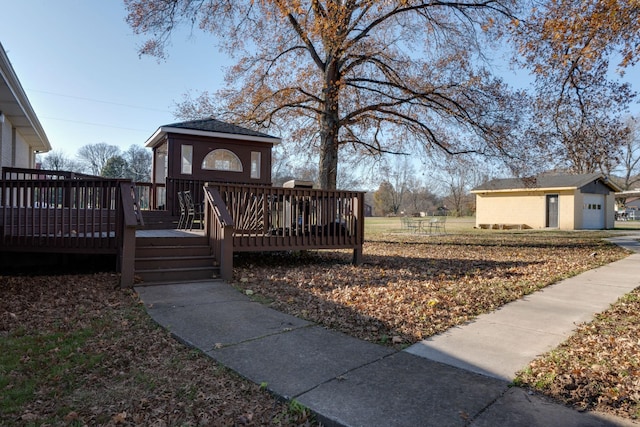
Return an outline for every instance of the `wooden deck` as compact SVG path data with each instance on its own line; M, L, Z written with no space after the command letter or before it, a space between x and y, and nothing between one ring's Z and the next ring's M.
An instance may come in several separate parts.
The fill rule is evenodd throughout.
M196 236L206 238L214 264L219 265L222 278L229 281L233 275L233 252L266 251L282 251L312 249L353 249L355 263L361 263L364 228L364 192L333 191L215 183L206 183L194 193L204 205L204 229L191 231L171 229L150 230L144 229L144 212L138 208L145 203L139 199L153 189L148 188L142 193L129 181L60 174L11 170L5 173L0 181L0 252L100 253L117 255L122 287L133 286L135 273L136 243L140 239L164 239ZM203 183L193 182L181 187L192 188ZM165 225L173 224L172 220L166 220Z

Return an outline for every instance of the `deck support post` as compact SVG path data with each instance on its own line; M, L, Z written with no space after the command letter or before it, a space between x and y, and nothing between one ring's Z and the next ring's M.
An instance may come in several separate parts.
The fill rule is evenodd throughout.
M361 265L363 261L363 251L362 246L360 246L353 249L353 259L352 263L355 265Z

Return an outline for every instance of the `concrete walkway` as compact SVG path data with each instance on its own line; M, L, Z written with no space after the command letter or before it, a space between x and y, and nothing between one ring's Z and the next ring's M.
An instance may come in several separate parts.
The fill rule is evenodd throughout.
M517 372L538 356L555 348L569 337L578 324L591 321L595 313L603 312L623 295L640 286L640 241L640 235L636 235L635 239L631 236L617 237L610 240L637 253L624 259L565 280L502 307L494 312L480 316L469 324L454 328L409 347L406 352L485 375L509 381L513 380Z
M577 323L591 320L594 314L605 309L619 297L640 285L640 253L569 279L479 318L474 322L417 344L399 352L382 346L359 340L277 311L255 302L225 283L217 281L144 287L136 288L150 315L184 342L203 351L217 361L258 384L264 384L276 395L296 400L314 411L325 425L334 426L609 426L638 425L622 419L595 414L577 412L515 387L508 387L513 375L539 354L553 348L569 336ZM619 237L614 240L638 252L640 248L637 235L632 238Z

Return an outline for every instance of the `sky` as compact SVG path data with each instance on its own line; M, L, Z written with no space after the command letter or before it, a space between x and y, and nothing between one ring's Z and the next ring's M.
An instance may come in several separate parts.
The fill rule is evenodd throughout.
M220 88L223 83L223 67L231 64L230 60L218 52L215 39L206 33L187 28L173 36L168 58L160 61L150 56L139 57L138 48L145 40L145 36L136 36L125 21L126 11L122 0L0 0L3 18L0 27L0 40L54 150L73 158L80 146L101 142L117 146L124 150L134 144L141 146L160 126L178 121L174 116L175 104L181 101L185 93L191 92L196 95L205 90L212 92Z
M138 48L145 40L145 36L136 36L125 21L126 11L122 0L0 0L3 17L0 27L0 40L41 123L54 150L73 158L80 146L101 142L117 146L124 150L134 144L141 146L160 126L178 121L174 115L175 105L189 92L196 96L204 91L214 92L222 87L224 67L232 65L232 61L217 50L215 37L195 29L184 28L173 35L167 59L159 61L155 58L138 54ZM628 72L626 78L636 90L640 90L640 66ZM505 70L507 80L516 85L524 79ZM632 114L640 114L640 103L632 107Z

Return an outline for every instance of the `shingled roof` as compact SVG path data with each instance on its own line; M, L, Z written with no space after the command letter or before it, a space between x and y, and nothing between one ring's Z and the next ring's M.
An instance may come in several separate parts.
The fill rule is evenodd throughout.
M218 137L225 137L235 139L255 140L277 144L280 142L280 138L225 122L212 118L207 119L193 120L169 124L161 126L146 142L144 146L153 147L159 142L161 136L167 133L174 133Z
M619 191L618 187L612 183L601 173L592 173L590 174L564 175L541 175L536 177L520 178L496 179L487 182L471 190L471 192L503 191L533 189L558 189L562 188L571 189L575 189L580 188L596 180L601 179L604 184L608 186L614 191Z
M170 124L161 127L174 128L189 129L221 133L241 135L253 136L278 139L277 138L266 134L248 129L212 118L208 118L208 119L194 120Z

